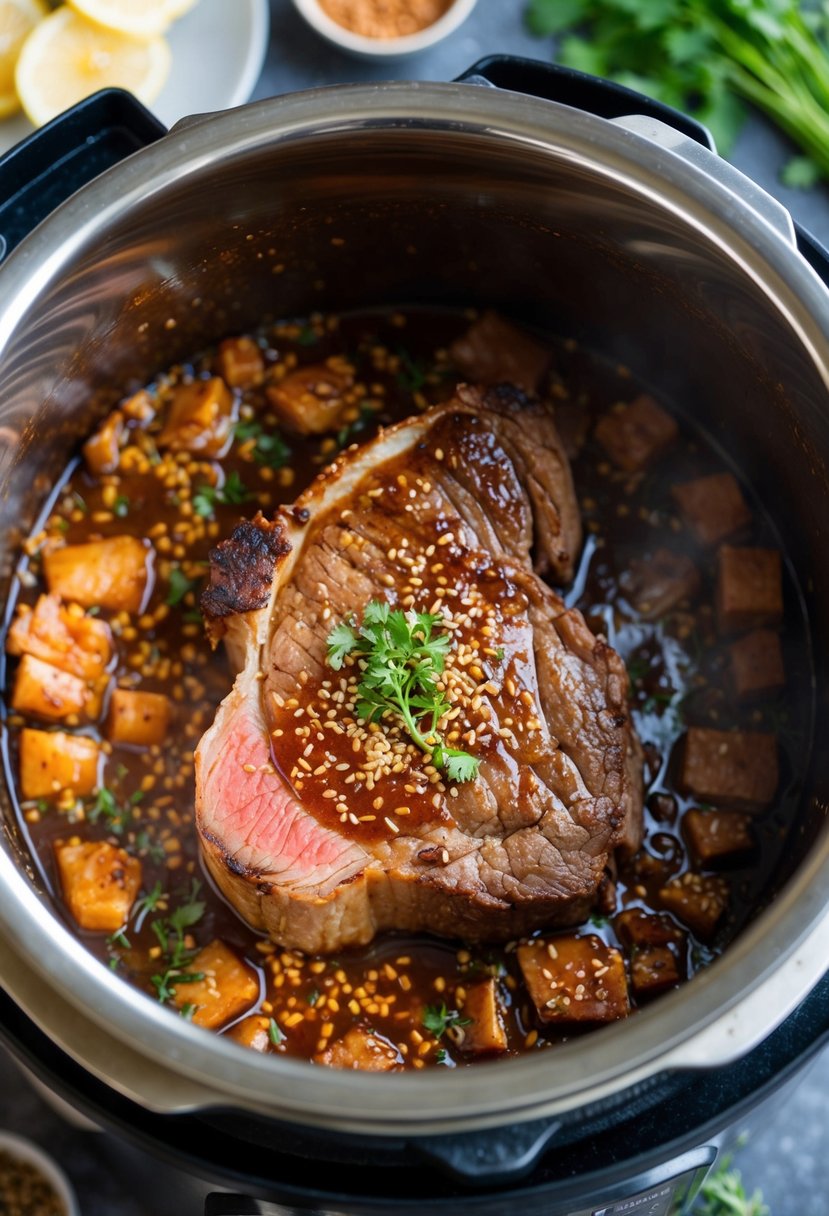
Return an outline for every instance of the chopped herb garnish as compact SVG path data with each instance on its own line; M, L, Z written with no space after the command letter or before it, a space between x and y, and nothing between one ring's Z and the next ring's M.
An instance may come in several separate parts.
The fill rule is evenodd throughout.
M590 918L590 922L594 927L599 928L606 927L609 923L609 919L605 916L598 914L593 914Z
M73 491L72 498L75 504L76 508L85 514L88 513L88 507L84 499L77 491Z
M195 949L187 945L185 932L202 918L206 906L205 901L197 898L201 890L201 882L193 879L187 900L165 918L160 918L151 922L151 928L164 954L167 966L164 972L151 977L159 1001L164 1004L173 997L175 988L180 984L200 982L204 977L203 973L184 973L181 969L189 963L196 953Z
M117 945L123 949L130 949L130 942L123 930L120 930L107 938L107 943L111 945Z
M296 336L295 340L299 345L308 346L316 344L319 339L317 331L310 324L306 324L300 328Z
M284 1041L285 1036L275 1020L270 1017L268 1029L268 1036L271 1042L275 1046L279 1046Z
M205 518L213 517L216 504L231 505L238 505L250 500L252 496L241 480L238 472L234 470L228 476L223 485L215 486L204 484L197 486L192 499L193 508L197 514Z
M356 435L365 430L369 423L377 414L377 405L368 401L363 401L360 406L358 417L353 421L339 430L336 437L338 447L343 448L350 445Z
M401 370L397 374L397 381L401 388L412 393L419 392L426 382L427 374L427 369L422 360L415 359L401 346L396 352L400 361Z
M181 1007L180 1012L180 1017L187 1021L191 1020L198 1007L195 1004L188 1002Z
M120 495L116 497L112 510L118 518L123 518L127 516L130 508L130 501L128 497L124 495Z
M197 610L189 610L183 614L183 620L188 623L192 623L201 624L203 621L203 615Z
M162 886L160 881L156 881L151 891L136 902L133 909L134 918L137 920L139 916L155 910L159 902L164 896Z
M252 452L255 461L260 465L276 469L283 467L291 457L291 450L279 433L272 431L266 432L261 424L255 421L238 422L235 428L235 440L242 445L255 441Z
M437 732L438 723L450 704L436 682L445 668L445 657L451 645L449 633L436 634L435 629L445 623L439 614L392 611L386 601L373 600L366 606L359 629L343 620L328 635L328 662L334 671L340 670L348 656L354 654L363 661L362 677L358 687L357 715L369 724L390 708L401 718L412 741L456 782L470 781L477 775L479 760L466 752L446 746ZM425 717L429 722L424 732L420 727Z
M119 806L114 794L106 787L101 787L96 796L94 803L86 810L86 817L93 824L103 817L114 834L119 835L123 833L126 823L131 813L129 808L123 808Z
M135 841L136 848L147 856L153 861L157 863L164 861L166 854L164 848L160 844L153 842L147 829L143 829L137 833Z
M462 1027L471 1023L471 1019L461 1017L459 1011L448 1009L443 1002L440 1006L425 1006L422 1017L422 1025L437 1038L441 1038L451 1027Z
M175 606L180 603L185 596L197 586L199 580L187 578L179 566L173 566L170 571L169 580L169 588L165 603L170 606Z
M99 615L100 611L100 606L96 605L92 605L86 609L87 615L95 617Z
M505 656L505 647L498 647L495 653L495 658L498 663L503 663Z
M318 989L314 988L307 995L307 1003L312 1007L316 1005L321 995Z
M445 1064L448 1059L448 1055L446 1050L442 1048L439 1048L435 1055L435 1059L436 1063L441 1064Z

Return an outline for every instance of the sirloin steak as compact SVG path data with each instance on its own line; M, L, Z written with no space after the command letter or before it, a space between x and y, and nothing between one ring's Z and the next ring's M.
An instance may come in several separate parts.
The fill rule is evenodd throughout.
M580 545L580 522L569 466L548 410L507 385L484 391L462 385L450 402L385 430L370 443L343 453L291 507L240 525L212 554L211 581L202 603L214 641L223 636L240 674L196 752L196 821L206 864L223 893L246 921L288 947L321 953L368 942L381 929L425 931L473 940L506 940L541 926L572 926L588 916L616 847L635 848L640 840L642 812L641 751L628 715L626 670L619 656L538 575L547 572L558 583L570 581ZM371 600L386 600L393 607L438 614L452 639L442 683L452 707L440 725L446 742L479 758L476 778L454 784L417 748L394 715L369 725L355 711L362 663L353 657L336 673L327 663L327 637L336 622L360 618Z

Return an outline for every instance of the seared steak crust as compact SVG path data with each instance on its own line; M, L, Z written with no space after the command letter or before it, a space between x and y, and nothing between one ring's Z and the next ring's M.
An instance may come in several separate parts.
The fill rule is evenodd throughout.
M244 521L235 528L231 536L210 551L210 582L202 596L201 603L206 618L212 622L230 616L257 610L266 606L270 598L276 561L290 551L290 544L286 539L278 522L268 521L260 513L251 521Z
M626 706L627 675L620 659L534 572L534 567L569 578L581 540L570 471L547 411L504 386L484 393L464 386L452 402L391 429L369 445L341 456L276 524L268 605L224 620L233 652L246 662L197 753L197 818L205 860L221 889L244 918L286 945L317 952L365 942L383 928L423 930L473 939L503 940L545 924L565 926L583 920L593 904L614 848L637 843L641 828L641 758ZM451 785L392 720L369 729L354 710L358 666L334 674L326 663L326 638L333 624L379 598L408 609L439 613L454 637L445 679L453 711L443 728L449 744L469 749L481 762L476 780Z

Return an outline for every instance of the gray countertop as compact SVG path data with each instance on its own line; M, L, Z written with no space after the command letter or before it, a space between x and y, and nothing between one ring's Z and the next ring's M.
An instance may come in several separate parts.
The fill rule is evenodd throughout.
M36 1139L57 1157L75 1184L84 1216L198 1216L207 1188L155 1162L110 1135L78 1131L55 1114L20 1075L11 1060L0 1054L0 1126ZM451 80L483 55L498 51L545 58L551 53L551 44L534 39L524 30L521 19L523 0L481 0L469 21L444 44L400 65L368 64L344 56L315 37L296 14L290 0L271 0L271 39L266 65L253 97L261 98L309 87L396 77ZM784 1099L737 1159L749 1187L762 1187L773 1216L825 1216L829 1203L829 1054L821 1056L795 1094ZM784 140L759 119L751 120L730 159L789 207L797 221L829 245L829 190L801 192L782 187L776 174L790 153Z

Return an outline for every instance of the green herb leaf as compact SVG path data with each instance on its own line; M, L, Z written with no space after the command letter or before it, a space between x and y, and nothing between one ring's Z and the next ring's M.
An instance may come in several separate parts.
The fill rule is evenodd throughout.
M130 943L123 930L120 930L107 938L107 943L111 945L117 945L123 949L130 949Z
M307 346L314 345L319 341L319 336L316 330L309 324L305 324L299 331L295 339L298 344L302 346Z
M117 496L113 505L113 513L119 518L123 518L127 516L130 508L130 501L128 497L124 495Z
M271 1043L275 1046L279 1046L284 1041L285 1036L275 1020L270 1017L268 1029L268 1036Z
M445 624L442 615L392 610L385 600L373 600L365 608L360 629L348 622L339 622L328 635L328 662L333 670L339 670L351 654L362 664L357 713L366 722L377 721L390 711L401 720L413 742L455 781L470 781L477 775L479 760L468 753L445 747L437 732L438 723L450 704L437 686L437 679L443 671L451 640L448 633L436 634L435 629Z
M290 458L291 450L280 434L274 431L266 432L261 424L255 421L238 422L234 432L237 443L248 444L254 440L253 457L258 464L276 469L284 466Z
M746 1195L740 1172L731 1168L731 1157L726 1157L714 1173L703 1183L698 1201L693 1210L696 1216L770 1216L769 1210L763 1201L762 1194L757 1190L750 1196Z
M165 603L170 606L177 606L187 594L197 586L199 580L187 578L178 565L171 567L169 578L169 588Z
M312 1007L316 1005L321 995L318 989L314 988L307 993L307 1003Z
M133 907L133 916L135 920L143 913L154 911L158 903L164 896L162 886L160 881L156 881L151 891L138 900Z
M425 1029L439 1039L443 1036L450 1027L457 1026L464 1026L470 1024L471 1019L463 1018L457 1010L449 1010L444 1002L439 1006L425 1006L421 1020Z
M202 484L196 487L192 500L193 509L199 515L205 518L209 518L213 516L216 504L231 505L238 505L248 501L253 497L241 480L239 473L235 470L230 473L222 486L217 486Z
M790 159L782 170L780 175L782 183L791 188L802 189L809 189L818 184L822 177L821 169L811 158L804 156L798 156Z
M126 823L131 816L131 809L120 807L112 791L105 787L101 787L97 794L93 803L86 811L86 816L89 822L95 823L102 817L107 821L107 825L114 834L121 835L125 829Z

